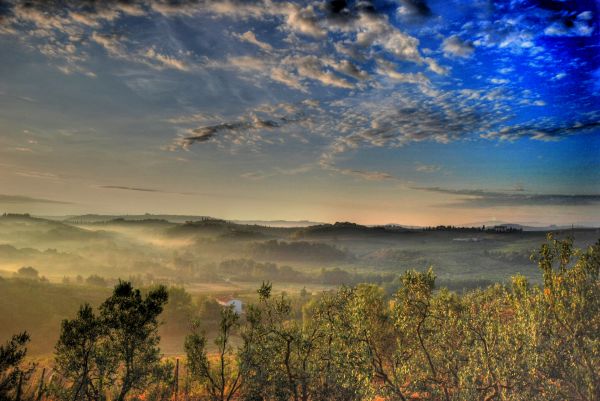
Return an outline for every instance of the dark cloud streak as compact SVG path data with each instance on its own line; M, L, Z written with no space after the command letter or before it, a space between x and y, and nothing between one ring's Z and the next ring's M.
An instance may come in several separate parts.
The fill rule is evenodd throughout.
M593 120L585 122L577 122L566 124L558 124L554 123L544 124L532 124L518 125L507 127L499 131L486 134L482 136L489 139L497 138L502 139L515 140L523 137L541 140L558 140L573 135L590 133L600 127L600 121Z
M251 130L273 129L282 127L285 125L301 121L304 118L298 117L282 117L275 119L262 119L255 117L245 121L239 121L222 123L198 128L192 130L193 135L185 136L177 139L176 144L184 148L196 143L201 143L209 141L221 133L227 132L235 134Z
M105 186L100 186L100 188L107 189L127 190L129 191L150 192L154 192L163 193L167 192L162 190L147 188L135 187L121 186L111 185L107 185Z
M437 187L412 187L412 189L451 195L464 196L466 197L459 199L457 203L451 203L450 206L457 207L478 207L482 208L508 206L588 206L600 203L600 194L534 194L502 192L481 190L453 189L449 189Z
M0 194L0 204L60 204L65 205L72 204L71 202L67 202L61 201L51 200L43 198L35 198L26 196L18 195L10 195Z
M110 185L98 186L98 188L109 189L140 192L155 193L167 194L188 195L206 195L201 193L191 192L175 192L158 189L151 188L135 187L128 186Z

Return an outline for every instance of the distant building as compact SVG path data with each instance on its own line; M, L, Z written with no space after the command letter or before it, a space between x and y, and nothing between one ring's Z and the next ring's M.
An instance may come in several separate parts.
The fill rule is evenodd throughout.
M243 310L242 305L243 307L243 303L241 300L230 297L228 298L217 298L216 301L222 306L226 307L230 307L232 306L235 313L239 315L242 314Z
M492 228L492 231L499 233L522 232L523 231L521 227L514 225L497 225Z

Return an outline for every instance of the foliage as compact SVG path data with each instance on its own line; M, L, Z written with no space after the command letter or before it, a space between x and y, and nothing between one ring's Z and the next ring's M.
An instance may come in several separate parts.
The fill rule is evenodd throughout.
M328 244L315 242L299 241L290 242L274 240L254 243L251 247L251 255L257 258L272 260L296 260L322 262L330 262L350 259L350 255L346 252Z
M150 291L144 296L128 282L121 282L113 289L113 294L100 305L98 315L94 314L93 309L88 305L83 305L74 319L63 321L60 338L56 347L56 366L66 384L55 389L55 393L62 398L77 400L104 400L108 392L116 392L115 400L123 401L132 390L143 390L154 380L165 376L165 367L161 363L158 332L158 318L168 298L167 290L162 286Z
M585 251L574 250L570 239L559 241L550 236L535 257L544 277L543 286L531 286L523 276L516 276L510 286L495 285L458 295L445 289L436 290L433 271L408 271L401 276L399 289L389 299L377 285L360 285L326 294L305 304L302 321L293 319L291 301L285 296L272 297L270 285L262 285L259 304L248 308L247 323L243 330L243 344L239 352L244 385L240 394L247 400L284 400L361 399L377 395L393 400L573 400L590 401L600 399L600 288L598 278L600 263L600 242Z
M34 268L30 266L23 266L25 267L21 267L17 272L16 275L21 278L32 279L38 279L39 277L39 272Z
M195 395L213 400L284 401L364 400L379 397L386 400L501 401L594 401L600 399L600 242L584 250L574 249L571 239L557 240L550 235L533 257L542 273L542 281L537 286L518 274L506 285L497 284L460 293L436 288L436 277L432 270L421 271L409 270L400 277L392 295L373 283L342 287L316 296L305 294L298 298L273 293L271 283L265 283L258 289L258 301L245 308L246 316L239 316L230 308L221 308L219 315L219 328L215 341L216 353L212 350L205 334L197 326L186 340L187 365L191 380L202 387ZM144 295L127 283L120 283L96 313L89 305L83 305L75 318L64 322L57 347L56 364L63 380L55 383L55 395L74 400L130 399L145 390L145 396L160 400L175 394L170 365L161 361L158 347L157 320L168 297L166 289L159 287ZM192 299L180 288L171 291L176 300L168 313L182 317L191 311ZM16 355L14 364L2 364L2 379L18 368L21 343L15 339L1 350L3 355ZM202 316L212 316L216 313L214 302L204 298Z
M33 365L23 367L23 361L27 353L26 345L30 339L28 332L23 332L13 336L6 344L0 346L0 400L19 399L24 383L28 381L34 367Z
M193 380L201 383L212 401L230 401L237 393L242 383L240 370L236 368L235 354L231 344L231 338L234 330L238 324L239 317L231 307L226 307L221 310L221 318L219 326L219 332L215 340L215 344L217 348L217 358L212 364L207 354L206 336L202 332L195 331L186 338L185 345L189 370Z

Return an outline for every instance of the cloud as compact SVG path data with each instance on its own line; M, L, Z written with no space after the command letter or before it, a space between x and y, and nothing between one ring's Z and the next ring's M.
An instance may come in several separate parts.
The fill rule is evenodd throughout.
M127 41L122 36L101 34L94 31L89 38L106 50L109 55L115 58L123 59L134 62L141 63L158 70L167 69L173 69L181 71L188 71L192 68L184 61L174 56L167 55L160 52L154 47L149 48L144 51L132 52L127 50L126 45Z
M98 188L109 189L125 190L129 191L148 192L155 192L164 193L165 191L150 188L132 187L126 186L108 185L104 185L106 186L101 186Z
M27 32L28 39L36 43L38 32L47 43L39 46L40 52L64 62L56 67L66 74L77 72L93 77L97 76L84 66L94 54L87 51L90 44L100 45L110 57L144 65L157 70L171 69L199 74L210 68L220 72L224 69L235 70L245 75L244 79L261 87L263 78L303 92L308 92L307 81L325 86L349 90L363 90L370 86L352 81L369 81L372 73L358 65L358 61L367 61L384 54L394 63L413 63L437 74L447 74L448 70L429 57L423 57L419 49L419 40L392 24L387 14L393 6L373 1L326 1L310 3L302 2L262 0L177 0L139 0L131 2L119 0L108 0L101 2L82 2L75 0L15 0L9 2L6 20L11 29ZM271 43L258 39L253 30L231 36L261 48L266 54L260 58L232 53L223 59L203 55L196 59L192 50L185 47L184 42L174 37L166 41L157 39L150 32L143 41L134 31L115 29L126 16L142 17L147 21L178 16L192 18L208 16L274 24L274 31L288 36L282 40L287 45L274 50ZM431 13L425 0L403 0L401 6L410 13L425 16ZM405 76L390 74L398 81L423 79L413 71ZM334 50L352 48L357 58Z
M299 78L299 77L280 67L274 67L271 71L270 78L274 81L281 83L291 88L296 89L302 91L306 91L306 89Z
M595 127L590 119L579 119L574 113L572 123L541 122L513 123L521 120L519 107L554 105L537 95L520 96L504 52L527 52L523 59L541 65L550 83L557 72L546 64L554 55L534 49L542 42L556 41L542 36L562 34L554 25L568 19L573 25L565 34L576 33L594 20L594 12L571 12L559 15L538 11L535 6L521 14L514 2L491 14L484 12L480 2L463 6L471 14L469 24L445 21L446 15L431 19L427 24L406 23L399 16L429 17L434 13L425 0L360 1L186 0L151 0L88 2L72 0L30 1L12 1L7 24L23 33L23 40L54 61L65 60L57 67L66 73L83 72L95 56L110 57L137 64L135 70L150 66L153 76L164 70L174 70L196 75L189 77L208 83L206 100L199 100L208 113L196 113L169 120L178 134L169 149L188 149L192 144L213 143L221 149L243 145L255 151L261 143L282 143L291 138L302 138L312 146L319 146L315 156L324 168L367 179L391 180L389 173L336 166L337 161L367 148L393 148L424 141L443 143L481 137L498 140L511 140L523 137L541 140L555 140L565 135L588 132ZM213 110L242 110L266 99L297 99L310 96L322 99L308 117L287 113L232 112L228 115L216 115ZM492 55L498 60L499 74L463 77L455 63L452 71L435 60L442 52L448 57L463 58ZM198 91L194 97L181 91L173 107L195 107ZM469 60L469 71L475 71L484 59ZM576 80L576 64L562 66ZM207 36L190 39L201 24ZM179 83L177 76L165 84ZM450 80L442 75L455 74ZM428 172L425 166L416 171ZM423 44L419 35L427 38Z
M340 73L353 78L357 80L363 80L368 79L369 75L366 71L362 70L355 64L348 60L343 60L339 61L330 61L326 64L336 71Z
M323 155L319 161L319 164L322 169L344 175L352 176L371 181L381 181L392 180L399 181L399 179L390 173L372 170L368 170L348 168L344 168L336 166L334 162L333 157L329 156Z
M378 60L378 65L376 69L377 73L386 77L396 82L411 83L415 84L428 85L430 84L430 80L422 73L404 73L397 71L397 66L394 64L384 60Z
M121 44L121 37L114 35L104 35L94 31L90 37L91 40L96 43L103 47L108 53L114 57L122 58L126 58L126 52L123 48Z
M253 44L257 46L263 50L269 52L273 50L273 47L269 44L265 42L258 40L258 39L252 31L246 31L245 33L241 34L235 34L234 32L234 37L238 38L240 40Z
M365 170L351 169L333 167L332 170L333 170L341 174L354 176L371 181L397 180L397 178L390 174L385 172Z
M569 15L563 16L563 18L551 24L544 30L544 34L548 36L559 36L582 37L591 36L595 30L592 10L579 13L577 16Z
M441 167L437 165L430 165L418 163L417 164L414 169L418 172L429 173L433 173L441 170Z
M286 25L290 30L294 31L317 38L325 37L327 33L320 24L313 7L309 5L303 8L295 4L289 3L284 3L286 4L280 5L281 9L286 16Z
M307 173L315 168L312 164L304 164L297 167L289 168L283 168L275 167L271 172L265 172L261 170L248 172L241 174L240 177L251 180L260 180L271 177L278 176L290 176Z
M493 84L500 85L509 83L510 81L509 79L501 78L493 78L489 81Z
M169 68L178 70L183 71L189 71L190 67L184 61L172 56L167 55L159 53L156 49L150 47L144 54L145 58L155 62L155 68Z
M262 137L261 132L267 130L271 130L279 128L302 121L305 117L300 114L296 114L287 116L276 116L273 118L260 118L255 113L251 113L237 121L225 122L207 126L196 128L189 130L187 134L177 137L169 148L170 150L187 149L193 144L207 142L214 139L223 141L230 144L255 144L259 142L269 142L268 139Z
M354 88L354 85L343 78L330 71L325 70L326 62L315 56L306 56L302 57L285 58L282 63L292 66L300 76L318 81L327 86L349 89ZM360 74L360 72L357 68L353 74ZM345 68L350 70L350 64Z
M9 5L5 12L5 17L0 23L14 33L21 32L20 38L49 58L56 61L55 67L65 74L81 73L91 77L96 77L95 73L88 70L85 65L91 59L89 51L90 44L100 45L110 57L144 64L155 69L175 69L183 71L191 70L185 61L176 57L174 52L159 51L154 46L144 47L137 41L131 40L131 32L114 34L117 21L124 16L148 16L152 1L126 2L118 0L108 0L101 2L82 2L74 0L51 0L47 1L35 0L17 0L7 2Z
M515 206L583 206L594 205L600 202L600 194L542 194L510 193L480 190L470 190L462 189L456 190L437 187L413 187L413 189L444 194L461 196L457 202L449 204L450 206L459 207L479 207L483 208L492 207Z
M44 172L29 170L15 170L14 174L22 177L40 179L57 181L61 179L58 175L48 172Z
M400 0L401 6L398 12L402 15L417 16L424 17L428 17L432 15L431 9L430 8L425 0Z
M445 39L442 44L442 50L447 56L451 56L467 58L473 54L475 49L474 45L470 42L463 41L461 38L456 35L454 35Z
M45 204L60 204L67 205L73 203L62 201L51 200L43 198L37 198L19 195L12 195L0 194L0 204Z
M265 178L267 176L261 171L257 171L255 172L247 172L240 175L240 177L251 180L260 180Z
M153 193L169 194L188 195L207 195L203 194L194 192L175 192L158 189L153 188L135 187L131 186L109 185L102 185L97 188L108 189L112 189L117 190L138 192Z
M493 131L480 136L489 139L496 139L506 141L512 141L524 138L528 138L541 141L556 141L569 136L590 133L600 128L600 120L590 120L583 122L576 122L566 123L550 121L542 121L537 124L520 124L511 126L507 126L497 131Z

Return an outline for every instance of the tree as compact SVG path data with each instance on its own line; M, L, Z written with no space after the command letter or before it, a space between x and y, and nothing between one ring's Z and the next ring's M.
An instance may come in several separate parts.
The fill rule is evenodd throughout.
M212 401L230 401L238 392L242 384L241 372L236 365L236 356L231 344L231 338L233 331L238 324L239 317L232 307L224 307L221 312L221 318L219 326L219 333L215 341L218 356L215 363L211 363L207 355L206 344L206 336L197 329L186 338L185 345L189 370L192 375L192 380L200 382L208 393Z
M39 278L39 274L38 270L30 266L25 266L20 268L17 272L18 277L29 279L34 279L34 280Z
M461 345L463 337L463 331L460 325L462 310L458 297L446 290L434 293L435 283L435 276L431 268L427 272L407 271L401 277L401 287L394 296L389 318L392 326L381 341L389 345L379 352L375 370L386 385L383 389L395 399L405 400L413 398L450 401L454 394L458 395L459 385L458 380L461 364Z
M99 286L103 287L107 286L107 283L105 279L98 275L94 274L92 275L91 275L85 279L86 284L95 286Z
M30 340L30 336L26 331L12 336L13 337L5 344L0 346L0 400L19 399L22 386L29 378L35 366L31 365L25 368L21 366L25 357L27 352L26 345Z
M170 287L168 290L168 301L164 308L162 315L162 317L165 323L161 329L161 335L170 336L184 335L189 331L190 325L197 313L190 294L182 287Z
M371 383L374 392L392 400L407 400L405 386L408 380L407 376L400 368L401 364L405 358L401 334L396 328L390 307L382 289L374 285L363 284L355 287L354 292L346 309L351 321L349 330L352 334L348 346L365 359L369 367L368 379Z
M243 345L240 351L240 367L244 381L241 398L248 400L290 400L299 401L344 400L348 401L361 399L365 393L365 388L369 378L365 374L364 359L359 358L356 351L357 345L349 327L350 323L345 310L350 294L342 290L329 296L325 295L321 300L313 299L304 310L302 320L295 318L293 302L286 295L271 296L271 284L265 282L259 290L259 305L250 305L247 309L247 323L242 333Z
M62 321L61 332L56 348L56 369L67 381L70 385L69 387L56 389L62 398L72 400L104 400L106 396L106 389L110 388L115 376L118 362L108 342L108 328L103 322L101 317L96 317L91 306L85 303L80 309L74 319Z
M106 392L116 387L116 400L123 401L132 390L145 388L153 377L168 381L167 367L160 359L158 328L158 318L168 298L167 290L162 286L150 291L144 296L128 282L119 282L112 294L100 307L97 316L89 305L83 305L74 319L63 321L59 340L56 346L55 360L57 368L67 383L63 388L57 388L56 392L60 397L71 400L88 400L101 401L106 398Z
M599 279L600 263L600 241L583 251L573 249L573 239L557 240L549 234L547 243L543 244L535 257L543 274L543 291L539 291L534 295L539 306L538 310L533 310L539 322L539 335L537 342L540 357L534 365L536 379L542 383L542 389L549 399L566 399L588 401L600 399L600 284Z
M314 350L313 343L317 332L313 329L304 332L298 322L291 318L292 308L290 300L283 294L277 297L271 295L271 283L264 283L258 291L259 297L259 305L250 305L247 309L247 325L242 333L243 345L240 355L240 366L244 379L245 384L243 398L247 400L283 400L306 401L309 396L311 360Z
M323 294L320 298L312 301L303 308L304 321L303 325L308 328L313 327L319 327L319 334L313 344L315 350L312 359L311 400L320 401L348 401L368 399L373 395L372 388L373 379L368 350L358 334L353 328L359 319L353 306L359 291L355 288L342 287L337 291Z
M138 289L134 289L130 283L121 281L115 287L113 293L100 307L100 312L104 323L108 328L109 345L120 364L120 367L116 382L120 389L117 397L117 401L124 401L129 392L134 389L143 389L151 378L161 367L158 330L158 317L168 299L168 294L166 288L162 286L152 290L144 297Z

